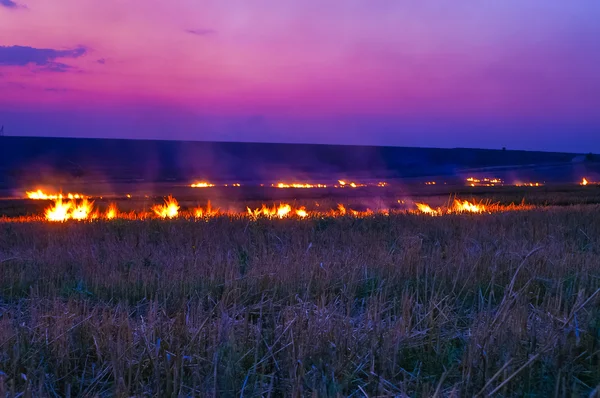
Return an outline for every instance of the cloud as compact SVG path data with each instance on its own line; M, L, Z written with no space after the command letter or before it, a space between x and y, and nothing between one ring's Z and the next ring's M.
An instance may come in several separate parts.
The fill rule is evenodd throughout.
M67 50L45 49L23 46L0 46L0 66L24 66L32 64L40 67L37 71L64 72L72 71L74 68L64 63L54 61L59 58L78 58L84 55L88 51L86 47L81 46L74 49Z
M191 34L199 36L206 36L216 34L216 31L213 29L200 28L198 29L186 29L185 32Z
M19 6L18 4L11 0L0 0L0 6L13 9L18 8Z

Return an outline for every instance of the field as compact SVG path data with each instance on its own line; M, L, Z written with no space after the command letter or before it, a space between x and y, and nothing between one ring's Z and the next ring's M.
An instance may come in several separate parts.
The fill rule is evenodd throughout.
M439 217L406 213L360 217L311 217L301 220L225 216L194 220L97 220L90 222L0 222L0 396L257 396L533 396L588 396L600 390L600 211L597 188L585 190L480 194L509 204L526 198L538 208L489 214L452 214ZM3 204L4 214L29 214L19 202Z

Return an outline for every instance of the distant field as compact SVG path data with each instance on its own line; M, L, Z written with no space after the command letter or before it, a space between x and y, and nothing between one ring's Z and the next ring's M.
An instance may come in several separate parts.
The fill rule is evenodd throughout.
M507 213L434 217L410 214L384 216L273 220L220 217L199 221L177 220L6 223L0 222L0 395L65 396L404 396L588 396L600 383L600 205L582 204ZM486 193L500 201L519 201L524 195L537 204L598 203L598 189L576 192ZM19 202L11 200L14 210L23 211Z

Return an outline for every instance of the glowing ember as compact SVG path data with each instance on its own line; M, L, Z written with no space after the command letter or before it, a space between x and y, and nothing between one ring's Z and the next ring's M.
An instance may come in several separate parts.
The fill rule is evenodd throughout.
M385 187L389 185L387 182L378 182L377 186L380 187Z
M208 182L202 181L198 182L196 182L190 185L190 187L195 188L201 188L214 187L215 185Z
M429 181L425 182L425 185L436 185L436 182L434 181Z
M163 205L155 205L152 209L156 215L162 218L175 218L178 216L178 212L180 207L176 199L171 196L168 196Z
M118 215L118 211L117 206L115 203L111 203L108 208L105 215L107 219L111 220L116 218Z

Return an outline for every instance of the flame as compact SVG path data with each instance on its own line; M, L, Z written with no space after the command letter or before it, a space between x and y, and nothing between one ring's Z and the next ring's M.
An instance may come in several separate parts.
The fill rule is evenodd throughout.
M108 208L105 215L107 219L111 220L116 218L118 215L118 209L116 204L115 203L111 203Z
M195 188L199 188L214 187L215 185L205 181L199 181L201 182L196 182L191 184L190 187Z
M198 207L193 210L193 214L195 218L212 217L217 216L219 213L219 209L213 209L211 203L210 199L207 203L206 209L202 208L203 207Z
M580 184L580 185L585 186L589 184L588 180L585 178L583 178L581 183Z
M55 194L49 194L45 192L40 189L34 191L26 191L26 196L28 199L41 200L54 200L67 198L72 200L73 199L79 199L86 198L86 196L82 194L76 193L69 193L65 195L61 193Z
M467 212L476 213L481 213L486 211L486 206L482 204L478 204L472 203L466 200L462 201L456 198L453 203L452 208L448 211L459 213Z
M89 201L86 197L78 204L75 199L70 200L67 202L63 202L63 198L60 197L54 200L54 204L48 207L45 211L45 218L49 221L66 221L70 219L79 220L79 221L89 219L96 218L98 214L94 212L94 201Z
M436 185L436 182L434 181L429 181L425 182L425 185Z
M180 208L178 203L176 199L170 195L165 200L163 205L156 205L152 207L152 209L156 215L162 218L175 218L178 216L178 212Z
M385 187L389 185L387 182L378 182L377 186L380 187Z
M441 209L439 209L435 210L428 205L429 204L421 203L414 203L417 207L418 211L423 212L421 213L427 214L433 216L441 215L442 214Z
M338 182L341 186L345 186L346 184L346 182L342 180L338 180Z
M347 211L344 205L342 204L338 204L338 210L341 216L342 216L346 215Z
M88 200L84 198L79 205L78 205L73 202L75 205L71 213L71 218L78 220L84 220L88 218L93 216L92 212L93 210L93 201L89 202Z
M48 221L67 221L70 217L70 211L73 204L72 202L63 203L62 198L59 198L55 200L54 204L45 210L45 216Z
M306 218L308 216L308 212L306 210L304 206L296 210L296 215L301 218Z
M290 205L288 204L280 204L280 205L277 210L277 217L282 218L287 216L291 211L292 210Z

